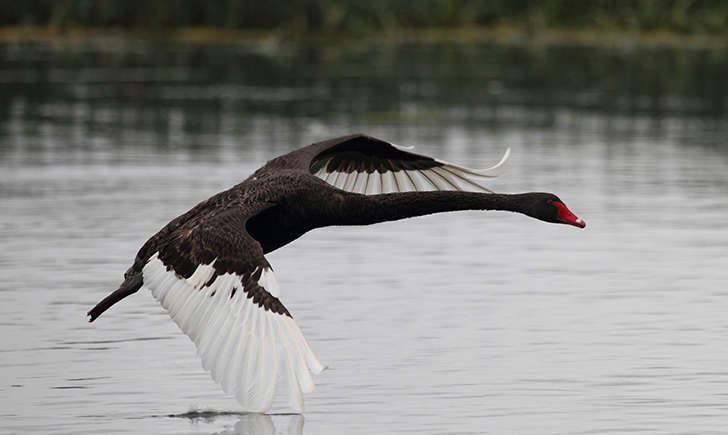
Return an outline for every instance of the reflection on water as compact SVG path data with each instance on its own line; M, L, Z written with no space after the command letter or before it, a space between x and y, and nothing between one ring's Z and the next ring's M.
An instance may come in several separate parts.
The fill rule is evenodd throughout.
M3 121L1 153L40 151L62 145L68 158L133 158L133 151L143 153L187 150L190 154L204 149L217 157L241 143L236 139L254 134L265 137L271 146L302 143L310 137L325 136L330 127L394 124L412 127L473 123L491 129L553 128L567 122L570 128L582 128L581 116L597 113L610 115L604 130L632 137L645 127L660 135L660 119L677 117L692 130L717 129L725 136L725 111L728 104L728 56L724 51L616 48L504 46L485 44L423 44L340 46L271 51L264 48L130 44L125 47L74 46L61 49L35 44L4 44L0 53L0 117ZM88 151L102 147L113 156L98 156ZM44 153L33 153L33 162L44 161ZM649 115L645 126L641 115ZM50 138L62 138L60 145Z
M201 369L193 347L145 291L133 296L89 326L83 314L119 282L140 244L167 221L213 193L237 183L267 159L313 141L360 130L450 160L478 167L491 165L509 145L513 156L489 186L501 192L554 191L590 226L584 231L541 223L506 213L456 213L359 228L333 228L315 231L268 257L278 273L284 301L329 369L317 378L317 391L306 398L307 433L427 432L432 433L612 433L721 432L728 409L725 333L728 197L725 52L687 51L437 44L308 48L221 47L131 43L112 48L0 44L0 419L0 432L253 433L302 430L302 417L242 415ZM190 409L214 410L208 417L175 418ZM284 399L273 410L286 412Z
M238 414L238 419L231 428L226 424L226 428L218 432L213 432L214 435L275 435L279 433L286 433L290 435L299 435L303 433L304 419L303 415L292 415L288 416L286 424L281 426L281 430L276 430L276 425L271 415L252 414L222 413L214 411L190 411L184 414L170 415L170 417L179 418L185 418L194 423L201 421L213 422L220 417L225 417ZM279 420L283 420L282 416L275 416Z

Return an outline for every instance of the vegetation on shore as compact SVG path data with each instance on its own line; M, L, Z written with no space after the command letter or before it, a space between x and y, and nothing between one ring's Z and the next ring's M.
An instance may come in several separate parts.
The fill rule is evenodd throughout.
M182 0L149 1L145 0L31 0L23 2L0 0L0 37L51 38L78 35L132 34L175 39L217 39L229 40L271 36L294 39L300 38L377 36L382 37L406 37L410 35L436 38L486 36L509 34L522 36L545 35L593 35L591 39L598 38L600 34L642 36L661 39L702 38L728 40L728 2L720 0L546 0L540 1L512 0L420 0L407 2L399 0L293 0L289 1L229 0L212 1Z

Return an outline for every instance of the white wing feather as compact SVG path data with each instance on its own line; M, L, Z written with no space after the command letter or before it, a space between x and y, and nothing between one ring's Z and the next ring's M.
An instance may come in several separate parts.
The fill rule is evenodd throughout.
M397 161L389 159L386 165L388 169L382 172L376 171L370 173L356 171L348 172L337 170L330 172L326 169L331 158L322 162L320 168L313 174L337 188L351 192L371 195L375 194L414 191L452 190L478 191L494 193L479 182L477 178L492 178L496 176L488 173L503 165L510 156L511 149L508 148L499 162L489 168L481 169L473 169L439 159L433 159L441 165L425 169L407 169L391 170L399 167ZM391 144L396 148L400 150L410 151L413 147L405 147Z
M313 374L318 374L325 368L315 356L300 329L291 317L268 310L256 304L245 290L241 276L234 274L218 275L213 282L207 283L214 271L212 264L198 266L193 275L185 279L168 270L155 254L143 268L144 283L181 329L195 344L203 366L226 393L234 395L246 412L265 412L271 407L279 378L288 385L291 406L297 414L303 411L302 393L314 390ZM279 294L278 285L272 270L264 268L257 283L276 298Z

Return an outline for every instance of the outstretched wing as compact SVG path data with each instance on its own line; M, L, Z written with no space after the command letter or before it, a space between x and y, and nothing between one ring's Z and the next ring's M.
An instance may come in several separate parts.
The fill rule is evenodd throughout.
M323 142L301 150L311 155L307 168L311 173L338 188L355 193L372 194L413 191L452 190L463 190L492 192L480 183L479 178L494 177L487 173L503 164L510 154L508 149L500 162L490 168L478 170L469 168L435 158L410 152L405 148L366 135L355 135Z
M182 330L195 344L203 366L222 387L225 392L234 395L246 411L264 412L271 407L278 379L284 379L288 385L291 405L298 413L303 409L302 393L314 390L312 375L320 373L324 367L314 355L301 331L280 299L276 279L260 245L245 230L245 215L238 210L230 209L181 227L148 261L143 268L143 282Z

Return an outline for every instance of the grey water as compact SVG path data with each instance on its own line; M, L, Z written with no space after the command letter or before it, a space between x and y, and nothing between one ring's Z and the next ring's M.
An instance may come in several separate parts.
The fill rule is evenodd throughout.
M428 43L297 46L267 44L227 46L105 41L94 43L2 43L0 52L0 433L348 433L624 434L728 433L728 314L728 53L718 50L608 46L598 47ZM458 212L365 227L319 229L268 256L281 284L281 298L328 369L316 378L317 390L307 396L304 416L290 415L282 399L268 416L242 414L202 369L192 345L143 288L89 325L84 312L117 286L141 244L168 221L214 193L239 182L267 160L313 141L361 131L434 156L473 167L490 167L509 146L513 156L486 185L498 192L550 191L557 194L588 226L583 230L502 212Z

